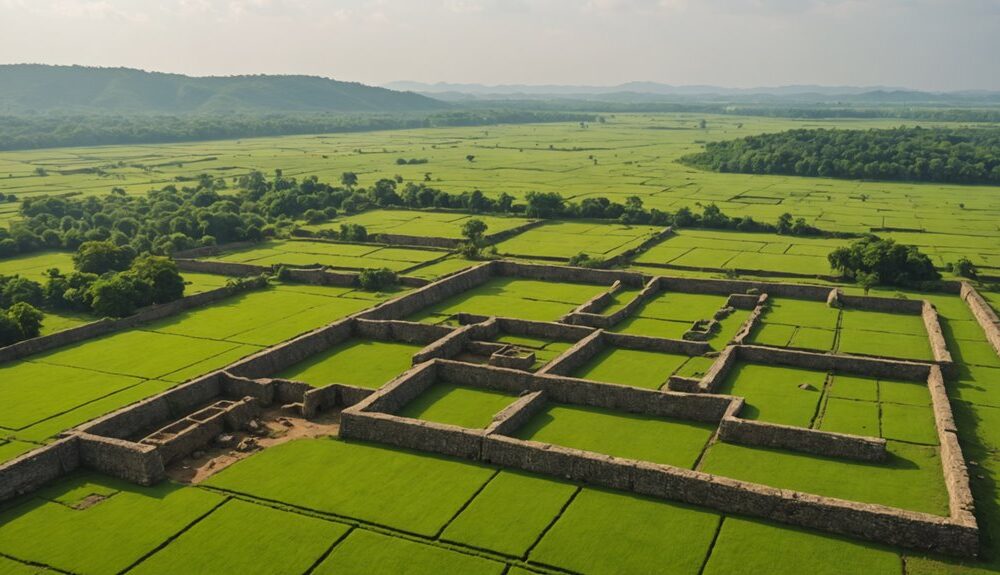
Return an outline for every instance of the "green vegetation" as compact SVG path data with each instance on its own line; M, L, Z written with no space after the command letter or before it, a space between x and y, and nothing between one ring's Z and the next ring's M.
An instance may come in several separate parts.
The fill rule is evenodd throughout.
M430 421L474 429L487 427L495 415L514 401L515 397L507 394L483 389L464 387L448 384L436 383L408 404L399 412L400 416Z
M442 573L459 573L473 575L501 575L505 570L505 565L485 558L456 552L396 537L385 536L362 529L356 529L342 542L333 551L313 572L319 575L392 575L400 573L416 575L434 575Z
M394 272L401 272L448 256L446 252L421 249L382 247L376 245L322 242L316 241L270 240L247 247L227 251L208 259L264 266L282 265L301 267L326 266L333 268L356 270L369 269L388 269Z
M328 513L346 516L425 536L436 534L494 474L494 470L481 465L427 454L333 439L295 441L270 448L222 471L206 482L211 486Z
M752 364L739 362L735 365L719 387L718 393L740 396L745 398L746 402L739 417L802 427L810 427L817 410L827 376L825 372L778 366Z
M892 285L907 285L938 280L941 276L935 269L931 260L915 246L898 244L892 239L882 240L873 235L855 241L848 247L840 247L830 253L828 257L831 267L838 270L846 277L854 279L867 290L875 284Z
M717 442L708 449L700 467L702 471L780 488L796 490L850 500L880 504L941 515L948 515L948 497L941 471L941 463L936 447L909 444L901 442L889 441L889 459L882 463L867 463L808 455L764 448L755 448Z
M980 129L901 127L885 130L851 130L801 129L708 143L704 151L683 158L688 164L718 171L761 174L782 174L799 176L889 180L948 182L971 184L1000 184L1000 132L994 129Z
M441 537L445 540L519 557L524 555L577 491L577 486L514 471L500 471L450 524Z
M652 417L579 406L550 405L515 433L520 438L627 458L691 468L700 455L715 428L707 424L684 420Z
M169 572L210 575L241 574L250 572L280 574L291 572L305 572L329 548L330 543L346 533L350 527L345 525L236 500L230 500L182 533L165 547L140 563L130 573L152 575Z
M602 290L602 285L559 283L513 278L495 278L485 284L466 291L422 311L409 320L443 322L448 316L460 312L490 316L494 315L542 321L555 321Z
M679 504L652 500L636 496L588 488L582 490L530 554L530 560L579 572L614 575L622 573L697 573L710 547L720 519L715 513ZM603 522L594 518L607 518Z
M413 354L420 350L421 346L405 343L352 338L314 356L279 373L277 377L308 383L317 387L337 383L373 389L380 387L405 371L411 366Z
M573 377L652 389L659 389L666 383L668 378L688 360L690 356L610 347L603 350L573 373Z

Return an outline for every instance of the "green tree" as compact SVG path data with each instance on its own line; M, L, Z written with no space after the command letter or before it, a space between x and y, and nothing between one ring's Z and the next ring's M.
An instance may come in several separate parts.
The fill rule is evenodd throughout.
M135 257L135 252L130 246L119 246L110 241L88 241L81 244L73 256L74 265L79 272L102 274L112 271L121 271L127 269Z

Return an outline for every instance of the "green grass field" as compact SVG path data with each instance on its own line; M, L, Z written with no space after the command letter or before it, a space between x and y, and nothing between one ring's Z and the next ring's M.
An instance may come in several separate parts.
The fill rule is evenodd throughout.
M399 413L400 416L469 428L480 429L487 427L495 415L514 401L515 397L510 395L493 391L439 383L434 385L405 406Z
M983 559L964 561L870 545L826 534L415 452L335 439L303 439L263 450L194 487L167 482L147 489L86 473L74 474L0 508L0 573L62 572L80 574L275 572L346 573L687 573L694 575L765 573L952 575L1000 573L1000 360L957 295L875 288L874 295L931 299L940 311L945 338L959 369L946 381L984 535ZM879 235L918 245L940 268L966 255L987 275L1000 275L997 187L836 180L701 172L674 161L710 141L795 128L896 126L901 120L809 120L685 114L616 114L583 129L574 123L430 129L137 146L112 146L0 153L0 190L22 199L58 194L103 195L116 185L135 195L204 173L230 181L252 169L335 182L345 170L358 173L361 187L397 175L457 194L478 188L488 195L555 191L576 202L601 195L620 202L637 195L646 207L672 211L715 203L727 214L772 222L785 211L825 230ZM557 405L538 415L518 436L604 453L664 462L777 487L946 515L948 506L928 392L923 384L739 364L722 391L747 397L743 417L887 438L891 458L879 465L708 441L712 426ZM342 288L281 284L141 327L0 365L0 463L74 426L389 298ZM726 268L810 276L829 274L825 254L845 241L684 228L639 256L632 268L654 274L721 277ZM824 352L859 353L928 360L930 352L920 317L833 309L821 303L774 297L752 342ZM281 240L224 255L229 262L390 268L430 280L477 264L440 251ZM411 317L437 323L458 312L553 321L608 287L501 278ZM503 255L564 261L580 252L608 258L641 244L656 228L584 221L549 222L497 245ZM355 340L282 373L320 386L343 378L373 389L407 368L416 346ZM675 339L724 305L726 297L667 292L612 330ZM339 217L316 228L359 222L374 233L456 238L468 214L381 210ZM691 358L674 367L646 357L623 363L606 358L587 368L588 377L654 388L667 368L692 378L705 374L711 358ZM420 417L479 427L502 402L450 392L425 396ZM45 252L0 260L0 273L39 278L48 267L72 268L69 253ZM502 340L534 349L541 365L570 344L511 337ZM224 285L222 276L185 274L189 295ZM88 316L49 314L45 334L88 321ZM716 350L726 343L746 315L734 314L710 343ZM493 234L525 222L524 218L481 215ZM0 204L0 226L20 219L15 202ZM397 157L428 158L427 165L395 165ZM107 176L77 170L100 166ZM996 309L1000 295L983 290ZM832 286L821 279L793 280Z
M669 377L688 361L689 357L684 355L652 352L611 347L604 350L574 372L574 377L624 385L654 389L658 389L664 385Z

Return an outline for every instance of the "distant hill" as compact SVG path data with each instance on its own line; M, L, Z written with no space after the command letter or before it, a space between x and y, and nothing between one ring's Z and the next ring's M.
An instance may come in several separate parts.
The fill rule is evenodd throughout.
M313 76L267 75L216 77L194 77L124 68L106 68L19 64L0 66L0 114L14 114L28 112L68 112L164 113L171 114L235 112L328 112L341 113L435 111L449 108L448 104L422 95Z

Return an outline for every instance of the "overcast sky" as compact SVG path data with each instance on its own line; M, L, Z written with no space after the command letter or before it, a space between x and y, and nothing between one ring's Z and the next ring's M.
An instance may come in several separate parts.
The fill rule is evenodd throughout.
M262 73L310 74L375 84L398 80L438 82L611 85L636 80L743 87L796 84L901 86L929 90L1000 89L1000 0L0 0L0 61L121 66L198 75Z

